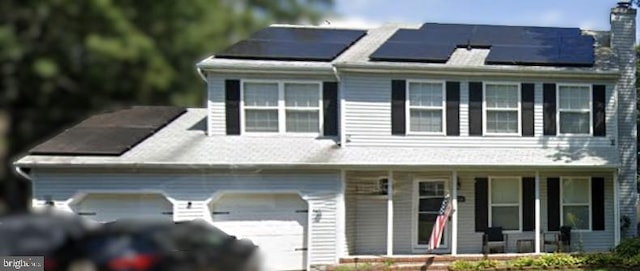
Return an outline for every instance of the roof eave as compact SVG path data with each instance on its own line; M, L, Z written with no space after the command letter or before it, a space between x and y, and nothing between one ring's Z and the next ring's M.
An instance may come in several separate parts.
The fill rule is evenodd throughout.
M210 57L196 64L197 68L207 72L241 73L250 73L255 72L262 73L267 72L271 73L294 74L304 74L308 75L327 74L333 74L333 64L329 62L296 61L295 63L288 61L264 60L244 60L218 59Z

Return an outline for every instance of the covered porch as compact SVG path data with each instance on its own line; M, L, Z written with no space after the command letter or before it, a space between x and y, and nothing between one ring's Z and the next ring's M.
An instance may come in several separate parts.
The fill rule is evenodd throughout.
M556 247L545 245L544 240L558 235L560 226L572 226L570 251L608 251L620 241L618 201L619 186L616 171L612 169L582 168L541 168L537 169L517 168L478 168L416 169L344 170L344 249L341 260L374 256L395 257L410 257L418 255L444 255L483 254L483 235L488 227L502 227L506 238L504 253L531 253L535 254L554 251ZM429 237L443 199L448 195L454 210L445 228L440 247L433 251L427 251Z

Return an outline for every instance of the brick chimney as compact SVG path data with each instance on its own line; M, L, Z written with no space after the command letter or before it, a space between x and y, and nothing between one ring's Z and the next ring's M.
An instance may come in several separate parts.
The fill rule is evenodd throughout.
M636 62L635 46L636 38L636 11L629 1L620 1L617 6L611 9L611 47L618 60L621 75L616 85L618 96L618 144L621 166L618 177L619 185L619 198L620 218L627 217L631 220L629 227L621 232L621 238L636 236L637 232L636 228L637 222L636 212L637 190L636 179L637 157L636 92L635 84ZM621 226L625 225L623 220Z

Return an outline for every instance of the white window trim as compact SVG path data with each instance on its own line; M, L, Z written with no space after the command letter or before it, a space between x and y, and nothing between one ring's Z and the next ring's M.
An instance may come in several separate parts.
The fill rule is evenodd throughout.
M501 207L512 207L516 204L492 204L492 181L495 179L518 179L518 192L519 222L519 226L518 230L503 230L504 233L518 233L522 232L523 223L522 196L522 176L489 176L488 189L488 227L492 227L493 222L492 211L492 206Z
M407 80L405 88L406 88L405 93L405 130L408 135L445 135L446 127L446 82L437 80ZM436 106L415 106L410 105L410 87L411 83L424 83L441 84L442 88L442 103L440 107ZM442 130L438 132L411 131L410 116L411 109L421 109L442 110Z
M482 110L483 118L483 135L498 136L521 136L522 126L522 121L521 96L521 83L513 82L495 82L489 81L487 82L483 82L482 104L483 108ZM517 131L512 133L495 133L487 131L487 110L496 111L515 111L515 109L488 109L486 101L486 93L487 85L500 85L517 86L517 96L518 94L517 103Z
M241 135L247 135L270 136L276 135L301 136L303 137L323 135L324 120L323 119L323 85L321 81L303 80L265 80L243 79L240 83L240 117ZM298 107L287 107L285 101L285 90L284 86L289 83L296 84L317 84L319 91L319 99L317 108L310 108L306 107L302 108ZM253 106L244 106L244 91L245 83L258 83L277 84L278 88L278 105L273 107ZM306 133L286 132L286 110L288 109L298 111L319 111L319 122L318 133ZM246 131L245 109L256 110L269 110L278 109L278 132L250 132Z
M560 226L565 226L564 219L564 206L585 206L584 202L580 204L569 203L567 204L563 203L563 184L564 180L569 179L586 179L588 188L588 204L589 212L588 210L589 216L588 222L589 228L587 229L576 229L572 227L571 232L591 232L593 228L592 223L592 210L593 206L592 199L592 185L591 183L592 181L590 177L580 176L564 176L560 178Z
M564 83L557 83L556 86L556 127L558 135L577 136L593 136L593 89L592 85L588 84ZM560 108L560 87L588 87L589 91L589 105L588 109L563 109ZM583 113L589 111L589 133L578 133L580 134L572 133L561 133L561 126L560 115L561 111L564 112L568 112Z
M432 178L417 178L413 180L412 210L412 225L411 229L412 233L412 251L418 253L424 252L428 247L428 245L424 245L418 244L418 233L417 235L419 216L419 184L422 182L444 182L445 186L445 198L447 195L451 195L449 186L450 180L446 178L434 177ZM449 239L450 223L448 223L445 228L442 238L445 242L439 246L438 250L449 250Z

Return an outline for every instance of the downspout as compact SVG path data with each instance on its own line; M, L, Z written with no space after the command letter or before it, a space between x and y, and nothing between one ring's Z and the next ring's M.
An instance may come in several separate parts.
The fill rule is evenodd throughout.
M346 143L346 135L344 127L345 127L345 113L344 111L346 102L345 102L343 89L342 85L342 81L337 67L333 63L332 68L335 77L338 82L338 91L339 105L338 109L339 113L339 141L338 145L341 147L344 147Z
M201 78L205 83L206 87L206 95L205 108L207 108L207 116L209 116L210 111L211 113L211 108L209 108L210 104L209 89L209 83L206 76L203 71L200 67L196 67L196 71ZM209 136L211 135L211 125L209 124L209 120L207 117L206 122L206 135Z

